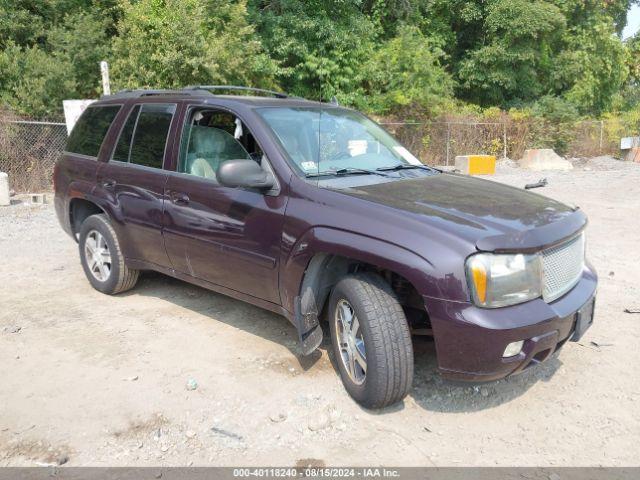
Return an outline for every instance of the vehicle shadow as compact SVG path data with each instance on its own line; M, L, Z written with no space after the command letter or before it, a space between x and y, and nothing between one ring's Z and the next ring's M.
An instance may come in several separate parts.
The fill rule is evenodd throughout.
M137 288L122 295L143 295L161 299L228 325L260 338L286 347L292 356L291 362L303 372L318 369L334 369L336 376L338 370L335 357L332 352L328 326L323 324L324 338L318 350L308 357L299 354L297 332L292 324L283 317L246 303L155 272L146 272L141 276ZM447 381L438 374L434 342L429 337L413 337L415 362L413 387L407 399L395 405L379 410L362 410L374 415L383 415L403 410L409 401L428 411L448 413L474 412L494 407L512 400L524 394L539 381L548 381L563 364L555 357L516 376L501 380L479 384Z
M557 357L553 357L543 364L525 371L519 375L501 380L482 383L473 383L450 381L442 378L437 369L437 362L434 342L429 337L413 337L414 357L414 376L413 387L406 399L396 404L382 409L372 410L360 407L366 413L378 416L382 416L404 410L410 402L428 411L443 413L469 413L495 407L508 402L524 394L534 385L540 381L548 381L563 364ZM331 361L337 372L335 358L331 355Z
M121 294L122 296L135 295L142 295L162 299L184 308L205 316L266 340L286 347L295 359L294 365L304 372L308 371L314 367L322 357L322 351L327 344L325 339L319 350L308 356L302 356L298 350L298 336L295 328L287 319L282 316L251 305L247 303L156 272L143 272L135 289Z
M501 380L482 383L473 383L449 381L442 378L437 369L435 346L433 340L419 337L414 339L415 365L413 391L408 395L418 405L426 410L447 413L473 412L490 408L506 403L526 393L532 386L541 381L545 382L550 380L558 369L563 365L556 355L543 364L538 365L526 370L520 374Z

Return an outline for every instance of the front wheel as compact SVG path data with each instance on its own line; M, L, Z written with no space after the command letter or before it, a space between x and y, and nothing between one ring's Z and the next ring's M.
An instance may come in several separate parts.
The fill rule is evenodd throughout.
M403 399L410 390L413 377L413 351L410 332L403 310L391 288L379 275L367 273L348 276L339 281L332 291L328 310L333 350L344 386L350 395L359 403L368 408L381 408L395 403Z

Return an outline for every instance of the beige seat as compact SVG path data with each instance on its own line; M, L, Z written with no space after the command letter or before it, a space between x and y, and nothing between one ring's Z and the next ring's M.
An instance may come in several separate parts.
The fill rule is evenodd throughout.
M189 169L189 173L193 175L199 176L205 178L212 179L216 180L216 174L210 163L204 158L197 157L193 160Z
M216 171L222 162L233 159L242 159L249 158L247 153L239 142L227 132L218 128L198 126L192 126L186 164L184 172L205 178L216 180Z

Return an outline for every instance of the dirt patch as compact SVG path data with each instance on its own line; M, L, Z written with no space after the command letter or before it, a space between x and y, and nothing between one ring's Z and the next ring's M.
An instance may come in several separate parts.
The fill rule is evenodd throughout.
M546 176L549 186L533 191L581 207L589 217L587 255L600 274L595 322L580 344L567 343L559 356L516 377L479 386L446 382L438 374L434 342L421 338L414 339L415 371L413 390L404 402L378 412L366 411L353 402L346 393L332 365L328 341L309 359L296 355L297 332L283 317L158 274L144 274L135 290L110 298L90 288L79 263L77 245L60 229L51 205L34 207L23 204L0 209L0 452L0 466L29 466L67 454L71 466L193 466L411 465L462 466L466 465L633 466L640 457L640 356L640 316L623 312L638 305L637 269L640 264L640 229L636 227L640 203L640 165L602 158L581 160L571 172L524 172L503 161L492 179L521 188ZM198 384L194 390L186 387L191 378Z
M10 441L4 445L0 445L0 460L13 459L20 459L31 464L40 465L64 465L69 461L71 449L65 445L50 445L47 441L31 439L29 440L22 440Z
M127 428L123 430L116 430L112 435L117 438L137 438L150 435L150 434L155 433L160 437L162 427L168 424L168 421L162 414L158 413L143 421L141 420L132 420Z

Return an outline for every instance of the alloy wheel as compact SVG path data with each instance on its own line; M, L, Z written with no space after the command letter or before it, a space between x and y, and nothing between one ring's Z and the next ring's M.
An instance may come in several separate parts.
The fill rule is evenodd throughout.
M335 330L339 347L341 360L351 380L358 385L362 385L365 380L367 367L365 345L362 330L358 319L352 306L347 300L341 299L337 304L335 314Z
M104 236L96 230L91 230L86 237L84 247L85 259L91 273L98 281L105 282L109 277L111 272L112 262L110 251Z

